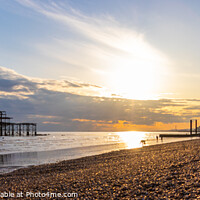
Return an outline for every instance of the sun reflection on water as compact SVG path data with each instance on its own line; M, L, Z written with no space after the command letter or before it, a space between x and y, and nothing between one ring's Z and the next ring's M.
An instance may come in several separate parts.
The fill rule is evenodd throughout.
M134 148L138 148L143 146L144 145L140 142L143 140L144 140L145 136L145 132L137 132L133 131L135 132L117 132L117 134L120 138L127 146L128 149Z

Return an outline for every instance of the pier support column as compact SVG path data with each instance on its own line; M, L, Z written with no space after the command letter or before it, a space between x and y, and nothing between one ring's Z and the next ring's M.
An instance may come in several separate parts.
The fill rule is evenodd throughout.
M37 125L35 123L35 135L37 135Z
M0 136L4 135L3 134L3 120L2 119L3 115L1 111L0 112Z
M12 126L12 136L14 136L14 124L12 124L11 128Z
M21 132L22 128L21 130L21 124L19 124L19 134L21 137Z
M4 132L4 135L7 136L7 122L5 118Z
M9 137L11 134L10 135L11 132L11 125L9 121L8 127L8 131Z
M30 131L30 127L28 123L27 125L27 136L29 136Z

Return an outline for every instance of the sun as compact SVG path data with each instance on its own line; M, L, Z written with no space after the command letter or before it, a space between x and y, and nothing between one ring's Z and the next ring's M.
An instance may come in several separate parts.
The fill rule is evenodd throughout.
M115 90L119 92L122 96L124 96L128 98L141 99L151 98L156 87L157 87L158 81L156 75L156 71L153 66L148 65L148 68L146 63L138 63L132 62L128 63L122 62L125 64L121 65L124 67L117 67L113 74L112 81L113 79L113 86Z
M122 96L127 98L140 99L153 99L157 98L159 91L164 82L163 81L163 76L166 72L167 60L162 54L153 48L144 41L142 40L135 40L131 41L131 40L126 40L122 42L119 46L120 50L123 52L120 56L119 54L112 63L112 69L109 76L111 88L113 89Z

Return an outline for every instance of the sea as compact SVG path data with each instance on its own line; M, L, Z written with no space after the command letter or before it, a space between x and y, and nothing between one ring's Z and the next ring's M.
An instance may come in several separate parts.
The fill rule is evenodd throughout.
M165 138L162 140L155 137L162 133L156 132L142 132L131 131L127 132L39 132L37 136L0 136L0 173L7 173L20 168L49 163L55 163L60 161L74 159L83 157L87 156L96 155L108 152L121 150L122 149L140 148L143 146L155 145L165 143L175 142L178 141L195 139L197 138ZM161 132L164 133L172 134L177 132Z

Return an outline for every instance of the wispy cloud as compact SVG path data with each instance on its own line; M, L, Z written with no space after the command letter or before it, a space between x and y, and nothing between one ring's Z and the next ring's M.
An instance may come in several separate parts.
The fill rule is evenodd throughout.
M101 18L94 17L84 15L77 11L73 9L64 9L60 7L56 4L47 4L41 3L37 4L32 1L24 1L20 1L20 3L31 8L47 17L48 17L61 23L67 27L70 27L80 35L84 36L88 39L93 41L94 43L88 41L87 42L91 45L90 48L97 48L94 50L99 50L101 54L104 51L114 56L113 51L117 56L123 54L127 56L133 56L139 59L145 59L149 61L153 59L157 61L163 61L164 55L163 57L159 56L161 53L149 45L145 40L143 34L137 32L127 28L118 23L115 19L109 16L101 16ZM58 39L57 38L57 42L64 46L70 41ZM98 42L98 47L93 44ZM82 45L85 47L84 44L86 45L85 40ZM144 54L144 50L149 54ZM77 45L81 45L78 42Z
M61 26L65 36L53 36L48 43L39 43L34 46L43 54L64 63L66 68L66 73L70 70L77 73L77 76L84 76L84 80L87 76L91 80L95 82L94 74L99 83L102 78L105 85L119 92L131 92L126 90L128 84L136 85L133 80L137 81L140 86L143 82L137 77L142 77L153 84L156 89L160 85L163 80L167 70L166 66L170 63L165 55L147 42L144 34L136 31L131 28L119 23L118 21L111 16L106 15L96 16L89 16L68 6L63 5L58 2L47 1L47 2L42 1L20 0L19 3L39 13L49 19L53 20ZM143 93L148 93L150 84L147 84L139 90L144 90L147 88ZM121 84L119 84L119 77L126 77ZM144 77L144 70L148 75ZM134 91L135 95L138 91ZM136 88L132 88L133 91Z

